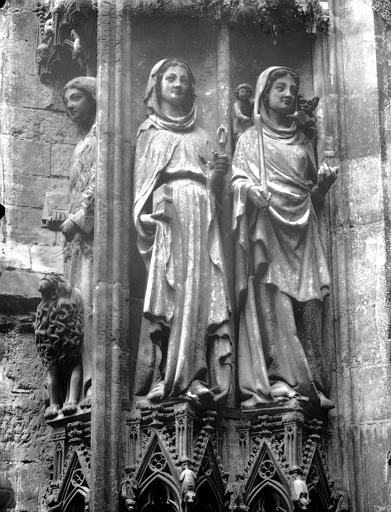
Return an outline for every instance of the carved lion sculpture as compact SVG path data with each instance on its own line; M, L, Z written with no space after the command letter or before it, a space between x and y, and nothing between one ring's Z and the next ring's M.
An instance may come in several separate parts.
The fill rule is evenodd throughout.
M37 308L35 324L35 335L37 350L47 370L47 380L50 404L45 413L45 419L55 418L60 411L65 415L70 415L76 412L81 390L82 378L82 367L81 348L83 337L83 308L81 296L78 290L72 288L64 278L56 274L52 274L44 277L41 281L39 290L43 298Z

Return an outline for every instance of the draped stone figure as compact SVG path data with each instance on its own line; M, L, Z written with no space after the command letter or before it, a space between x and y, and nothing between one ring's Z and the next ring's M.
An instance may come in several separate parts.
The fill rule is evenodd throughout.
M238 350L239 378L242 406L253 407L260 403L293 398L310 399L326 409L334 405L325 395L326 390L321 337L322 300L329 291L329 274L318 230L316 211L321 205L325 195L336 178L337 169L323 164L317 172L312 143L293 120L298 96L299 76L290 68L270 67L259 76L255 94L254 117L257 125L250 128L239 138L232 163L233 225L236 242L236 290L240 313Z
M197 126L193 75L189 66L183 61L163 59L152 68L145 95L148 116L139 128L134 169L134 220L137 231L137 246L146 266L147 278L138 360L137 381L137 395L146 396L151 402L184 395L202 403L218 402L227 396L230 385L231 336L229 327L230 305L223 253L215 202L214 191L221 187L223 178L228 169L227 157L214 155L212 145L205 131Z
M95 124L96 104L96 79L92 77L77 77L68 82L65 86L63 92L63 98L69 118L77 125L79 133L79 139L74 151L70 171L70 179L68 212L65 218L63 214L57 213L47 222L46 227L53 230L61 230L66 239L65 264L65 277L75 291L80 294L83 307L83 339L81 345L81 360L77 376L72 376L66 411L67 415L76 412L77 404L81 399L81 407L91 406L91 356L92 344L91 340L92 324L92 288L93 248L94 205L95 185L96 155L96 128ZM60 383L54 382L54 387L60 387Z

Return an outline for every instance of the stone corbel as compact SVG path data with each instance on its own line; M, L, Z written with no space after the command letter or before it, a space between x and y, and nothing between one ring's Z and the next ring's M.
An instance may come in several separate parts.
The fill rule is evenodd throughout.
M38 73L42 82L46 82L58 79L69 80L78 75L96 75L96 7L93 1L76 0L72 2L52 1L43 5L39 3L34 10L39 19L36 58Z

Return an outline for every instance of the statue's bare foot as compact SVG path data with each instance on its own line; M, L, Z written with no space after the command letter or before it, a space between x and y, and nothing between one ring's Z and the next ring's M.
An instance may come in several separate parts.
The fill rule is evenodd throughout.
M46 408L44 415L45 419L49 420L50 419L56 418L58 414L60 409L60 405L58 404L53 404Z
M164 382L162 381L157 382L151 390L146 397L148 401L154 402L158 402L162 400L164 396Z
M81 409L87 409L91 408L92 402L92 388L90 387L87 392L85 398L81 401L80 405Z
M69 401L65 403L62 408L62 413L65 415L63 416L68 416L76 413L77 409L77 405L76 402L71 402Z
M335 408L335 406L334 402L326 397L323 392L319 391L318 392L318 397L320 401L320 405L322 409L326 410L330 410L334 408Z

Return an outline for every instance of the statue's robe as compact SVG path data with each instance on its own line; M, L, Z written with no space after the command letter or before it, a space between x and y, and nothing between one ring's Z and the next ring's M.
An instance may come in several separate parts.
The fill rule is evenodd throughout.
M325 257L318 232L318 225L311 199L311 189L316 184L317 176L312 146L302 133L296 131L287 136L281 136L269 128L264 128L263 133L267 188L271 195L270 207L258 210L248 198L248 189L254 185L263 186L260 168L257 131L253 126L239 138L232 164L233 224L237 247L236 260L236 290L240 314L238 349L239 371L239 385L242 399L249 407L270 400L270 385L280 381L285 382L300 394L315 398L318 390L323 388L321 369L315 364L317 348L309 346L305 351L297 333L294 308L313 301L320 303L329 290L329 275Z
M158 128L148 120L140 127L136 151L134 175L135 196L134 207L134 219L137 232L137 245L147 270L147 279L138 359L137 384L137 394L144 395L159 381L164 383L164 398L175 397L192 391L192 385L197 381L211 390L216 401L226 396L230 385L230 369L231 339L229 327L230 305L222 245L210 177L211 169L208 162L212 159L211 147L206 133L198 127L188 131L176 131ZM168 216L152 225L148 222L155 211L164 211ZM156 344L166 346L166 361L158 361L156 354Z
M77 233L71 242L67 244L65 275L73 287L77 288L81 293L84 309L84 332L82 348L83 382L82 399L91 385L92 332L92 287L93 253L94 202L95 188L96 156L96 128L94 124L88 134L77 143L73 154L70 172L69 207L69 219L76 223Z

